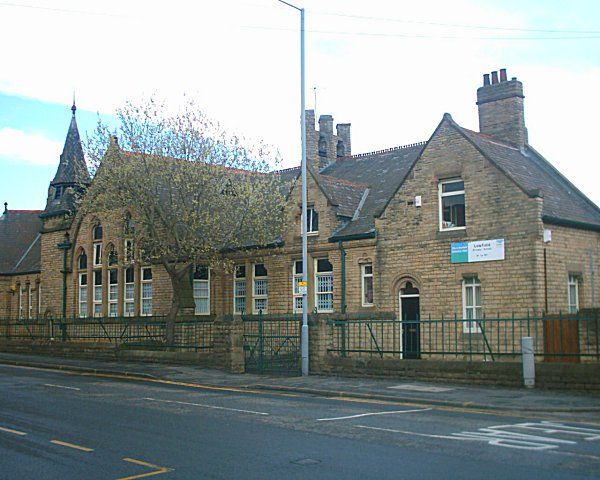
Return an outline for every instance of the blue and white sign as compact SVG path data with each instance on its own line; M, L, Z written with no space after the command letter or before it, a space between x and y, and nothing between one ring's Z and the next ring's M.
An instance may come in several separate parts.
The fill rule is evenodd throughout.
M505 260L504 239L495 239L491 240L485 240L470 242L460 242L451 244L451 263L466 263L501 260Z

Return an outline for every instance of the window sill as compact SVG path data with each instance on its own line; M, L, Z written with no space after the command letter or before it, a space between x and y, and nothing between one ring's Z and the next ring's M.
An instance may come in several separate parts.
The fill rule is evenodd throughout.
M436 232L435 237L436 239L459 238L463 238L467 236L466 227L458 227L460 228L448 229L440 230Z
M373 308L374 306L373 302L372 304L362 304L362 307L365 308Z

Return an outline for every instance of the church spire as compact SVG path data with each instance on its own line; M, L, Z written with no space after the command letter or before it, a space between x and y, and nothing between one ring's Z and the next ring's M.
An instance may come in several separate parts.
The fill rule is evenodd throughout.
M71 108L72 115L63 150L55 176L50 184L47 205L43 216L52 216L74 211L77 196L91 183L90 176L86 164L76 120L76 110L75 99L73 96L73 104Z

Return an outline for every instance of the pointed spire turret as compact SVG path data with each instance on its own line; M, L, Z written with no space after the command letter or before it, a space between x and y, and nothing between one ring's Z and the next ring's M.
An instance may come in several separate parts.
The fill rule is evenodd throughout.
M48 199L44 215L51 216L73 211L75 207L75 202L77 194L83 191L91 182L89 173L86 164L76 120L76 111L75 98L73 98L73 104L71 108L72 116L57 171L54 178L50 184Z

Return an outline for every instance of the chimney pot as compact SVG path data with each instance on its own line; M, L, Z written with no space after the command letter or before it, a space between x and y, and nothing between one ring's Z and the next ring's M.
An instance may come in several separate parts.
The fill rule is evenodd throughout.
M498 72L496 71L491 72L492 84L497 84L498 82Z
M500 69L500 82L504 82L507 81L507 75L506 68L502 68L504 69Z
M8 203L6 202L4 202L4 214L7 214L8 212Z
M512 76L511 81L516 81L517 79L517 77L513 77Z
M484 74L483 77L483 85L486 86L490 85L490 75L488 74Z

